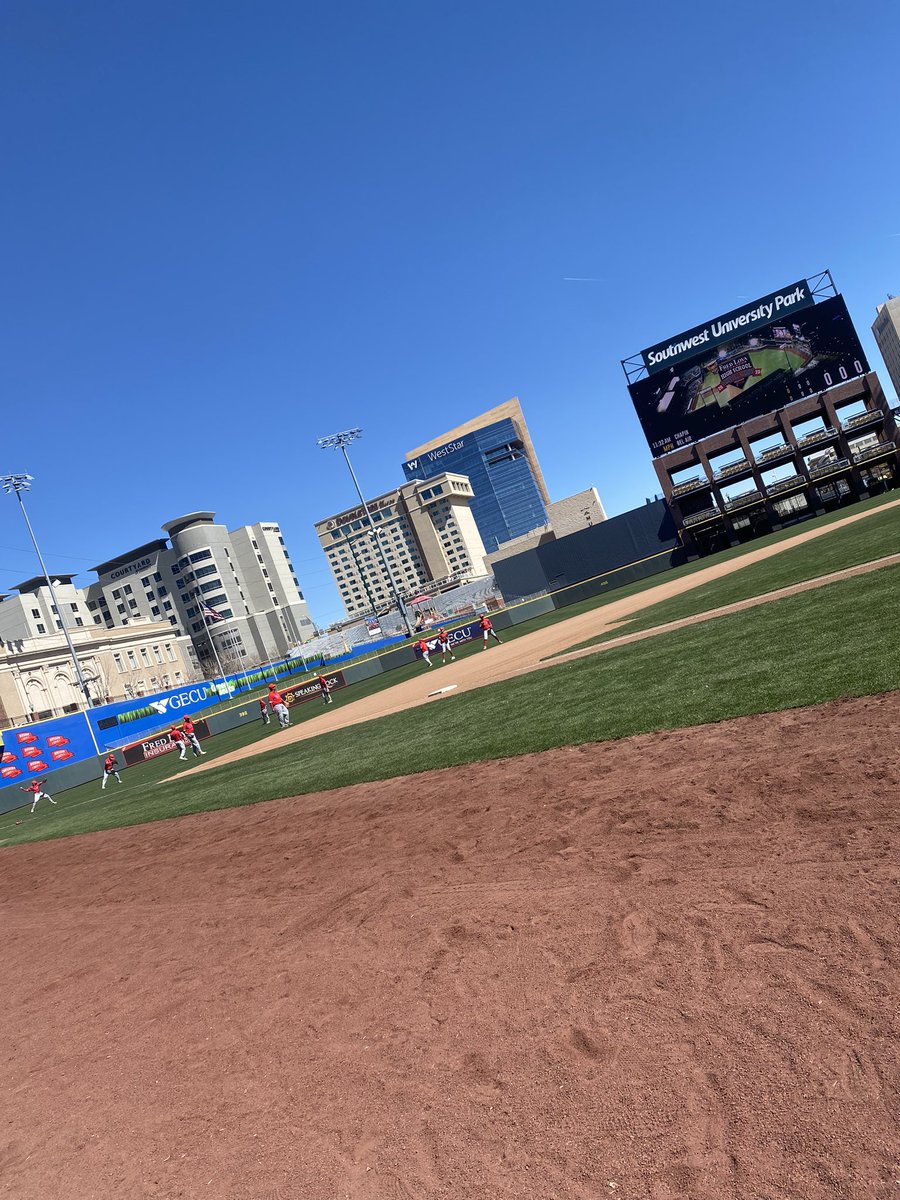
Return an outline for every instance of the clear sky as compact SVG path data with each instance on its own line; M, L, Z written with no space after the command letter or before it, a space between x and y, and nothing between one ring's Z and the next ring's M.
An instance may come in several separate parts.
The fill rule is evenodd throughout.
M323 624L343 614L311 524L354 501L338 455L317 450L315 437L352 425L365 427L353 461L370 495L399 484L405 451L515 394L521 399L553 498L595 484L611 515L641 503L657 486L648 451L625 389L619 358L791 281L829 267L847 300L873 365L889 384L869 331L877 302L900 289L900 124L897 107L900 7L894 0L608 5L587 1L304 3L294 0L6 0L0 16L0 147L2 470L34 474L30 508L52 570L74 572L160 535L160 523L197 508L214 510L230 527L273 518L281 523L315 620ZM16 505L0 496L0 587L37 573Z

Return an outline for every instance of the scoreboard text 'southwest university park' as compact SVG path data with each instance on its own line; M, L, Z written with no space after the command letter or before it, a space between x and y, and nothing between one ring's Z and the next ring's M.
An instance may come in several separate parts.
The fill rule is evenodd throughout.
M630 368L637 359L623 362L629 379L629 391L652 454L658 456L739 423L868 372L869 367L842 296L836 294L816 304L808 283L797 283L641 352L639 372Z

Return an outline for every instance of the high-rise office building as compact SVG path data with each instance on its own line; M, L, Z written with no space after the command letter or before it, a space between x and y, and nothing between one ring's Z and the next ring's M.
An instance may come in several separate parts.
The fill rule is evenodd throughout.
M885 363L896 393L900 398L900 297L889 296L886 303L877 306L877 314L872 330Z
M468 478L473 490L471 511L488 554L502 544L548 524L547 506L550 502L537 457L518 399L514 398L409 452L403 466L407 481L428 480L448 470Z
M368 501L373 527L360 506L317 522L315 528L349 617L387 610L393 602L393 593L385 562L402 597L409 599L423 589L432 590L486 575L485 548L470 509L474 495L468 478L445 471L426 481L414 481Z
M316 632L277 523L263 522L231 531L215 521L214 512L202 511L182 516L162 526L172 544L161 538L125 552L94 567L99 579L84 591L92 622L110 628L130 623L135 617L146 617L190 635L201 659L212 657L211 638L223 667L281 656ZM217 615L204 617L201 603Z

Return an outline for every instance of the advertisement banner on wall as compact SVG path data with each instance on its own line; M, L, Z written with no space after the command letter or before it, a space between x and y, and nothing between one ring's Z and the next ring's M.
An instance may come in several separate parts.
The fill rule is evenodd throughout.
M311 680L297 687L288 688L283 691L285 703L288 708L304 703L315 698L321 698L322 694L320 686L317 680ZM348 686L342 671L337 671L324 674L329 686L329 692Z
M652 453L656 457L869 372L869 366L842 296L837 296L810 307L802 306L785 317L783 308L776 321L761 326L753 323L728 340L712 339L712 330L722 331L721 319L703 328L710 332L711 341L700 340L700 349L687 356L680 353L654 363L654 373L629 384L629 393ZM643 354L663 353L656 348ZM681 340L667 345L681 347Z
M173 752L177 749L176 743L170 740L168 733L161 733L143 741L130 744L123 749L122 753L126 766L132 766L143 763ZM206 719L198 719L194 724L194 730L199 740L208 739L211 735Z
M2 753L0 757L0 786L12 785L38 773L48 773L68 764L91 756L95 753L85 718L81 713L22 728L5 729L2 734Z
M479 623L475 621L448 631L448 644L451 650L481 636L481 629ZM440 650L440 643L436 637L424 638L430 654ZM417 658L421 658L421 652L416 644L415 653Z

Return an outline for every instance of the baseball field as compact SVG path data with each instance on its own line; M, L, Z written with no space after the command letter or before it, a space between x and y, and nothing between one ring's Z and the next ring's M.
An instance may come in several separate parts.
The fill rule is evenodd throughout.
M875 502L503 632L503 645L466 647L455 664L408 667L336 694L334 706L305 705L289 731L249 724L210 741L201 768L164 759L124 772L122 787L91 785L60 794L58 808L0 816L0 870L7 1030L0 1070L7 1110L0 1152L4 1196L37 1197L547 1198L655 1200L879 1200L900 1193L897 1021L900 677L895 629L900 568L900 501Z

